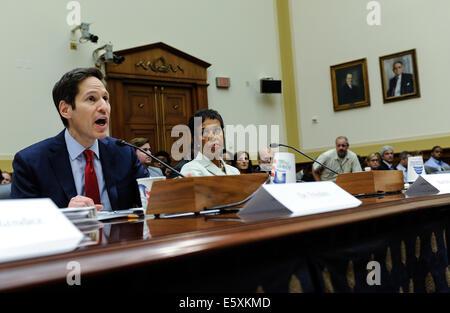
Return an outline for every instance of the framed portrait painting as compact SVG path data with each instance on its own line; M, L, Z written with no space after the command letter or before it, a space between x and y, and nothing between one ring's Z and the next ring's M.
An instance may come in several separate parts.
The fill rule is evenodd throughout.
M384 103L403 100L420 97L420 92L419 81L415 49L410 50L379 57L380 65L381 77Z
M370 98L367 68L367 61L365 58L345 63L336 65L330 67L334 111L338 111L350 109L367 106L370 106Z

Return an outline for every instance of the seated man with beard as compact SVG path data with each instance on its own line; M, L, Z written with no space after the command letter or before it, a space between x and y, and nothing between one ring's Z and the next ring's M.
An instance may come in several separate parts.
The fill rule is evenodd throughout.
M353 151L348 150L349 146L348 139L344 136L340 136L336 138L336 148L327 151L321 154L317 159L318 162L322 163L339 174L343 173L347 173L358 172L362 171L357 155ZM323 167L319 163L314 163L312 172L315 180L318 181L328 180L329 181L335 181L337 176L336 174Z

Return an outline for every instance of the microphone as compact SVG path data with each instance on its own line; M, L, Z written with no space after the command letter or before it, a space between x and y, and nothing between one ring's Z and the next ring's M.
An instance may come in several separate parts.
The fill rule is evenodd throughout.
M307 155L301 151L291 146L278 143L271 143L269 146L272 148L276 148L280 146L285 147L292 149L306 157L314 162L318 163L319 164L328 170L337 175L339 175L340 174L320 162Z
M175 169L169 165L159 159L141 148L125 141L119 139L115 141L118 146L129 146L140 151L155 161L161 164L166 168L167 168L171 170L179 176L184 178L185 176Z

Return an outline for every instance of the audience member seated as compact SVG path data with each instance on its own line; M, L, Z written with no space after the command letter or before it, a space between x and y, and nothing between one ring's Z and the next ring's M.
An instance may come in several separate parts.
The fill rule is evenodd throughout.
M189 120L189 126L193 142L201 142L202 145L194 146L194 155L196 155L195 159L185 164L181 170L181 174L188 176L209 176L232 175L239 175L240 173L238 169L225 163L223 159L224 143L224 135L223 131L224 125L222 118L217 111L209 109L203 109L196 112ZM196 118L201 120L201 125L195 125Z
M241 174L248 174L253 172L252 169L252 163L250 158L248 152L244 151L240 151L240 152L235 153L233 163L232 165L237 168L238 168Z
M274 157L274 153L270 147L264 147L260 149L259 148L257 156L258 158L258 163L259 163L255 170L255 173L267 173L271 171L272 163Z
M411 156L409 152L405 151L402 151L399 155L400 161L396 168L398 170L402 170L404 179L404 183L407 183L407 175L408 161L408 157L410 157Z
M2 172L2 177L3 181L0 183L4 184L11 183L12 181L12 174L6 171L2 171L0 170L1 174Z
M325 165L339 174L344 173L360 172L362 171L360 163L356 154L348 149L349 147L349 143L347 137L343 136L338 136L335 141L336 147L335 149L331 149L321 154L317 159L317 161ZM330 171L319 164L314 162L312 170L313 175L316 181L320 181L324 180L329 181L335 181L338 175Z
M224 149L223 158L224 162L227 164L235 167L235 165L233 165L234 157L233 153L229 151L225 150Z
M8 173L10 172L4 171L0 171L2 173L2 177L3 181L0 183L4 184L11 183L12 181L12 174Z
M161 150L154 154L154 156L163 162L170 166L171 166L171 159L169 153L168 153L165 151ZM165 167L161 164L159 162L153 161L154 168L155 167L160 168L164 176L168 177L169 173L170 175L171 170Z
M378 170L395 170L395 167L393 166L394 154L394 150L391 146L387 145L386 145L381 148L380 153L382 161L380 165L377 169Z
M441 159L442 157L442 149L440 146L436 146L432 148L431 155L430 159L425 162L424 164L426 171L428 174L432 172L440 172L448 170L450 170L450 166Z
M139 160L143 166L149 173L150 177L158 177L165 176L161 170L160 168L151 166L153 160L148 156L139 150L136 149L136 153ZM151 154L151 150L149 142L149 139L145 138L137 137L139 138L134 138L129 142L132 144L138 147Z
M410 152L410 156L414 157L415 156L422 156L423 158L423 154L422 151L415 150L417 151L412 151Z
M370 167L371 170L377 170L380 165L381 161L381 157L379 153L377 152L375 152L368 155L365 162L366 162L367 167Z
M11 193L11 183L2 183L4 184L0 184L0 199L8 199Z

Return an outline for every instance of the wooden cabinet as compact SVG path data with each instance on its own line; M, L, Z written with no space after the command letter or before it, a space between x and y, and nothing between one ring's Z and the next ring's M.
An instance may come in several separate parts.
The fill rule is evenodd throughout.
M111 113L110 136L128 141L135 137L142 137L149 138L151 147L153 152L164 150L170 153L172 144L180 138L171 136L171 131L174 126L182 124L187 125L190 117L197 110L208 107L207 92L206 69L211 65L163 43L158 43L141 47L114 52L118 55L125 57L125 62L119 65L108 63L106 67L106 79L111 97Z

